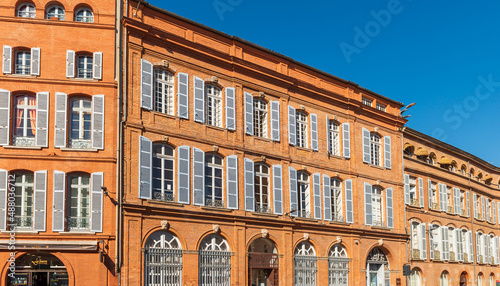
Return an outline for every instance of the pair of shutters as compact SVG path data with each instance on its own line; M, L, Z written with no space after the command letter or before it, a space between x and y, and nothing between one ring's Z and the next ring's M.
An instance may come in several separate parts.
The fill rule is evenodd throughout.
M420 251L420 259L424 259L423 260L427 259L427 253L426 246L427 248L426 235L426 225L427 224L423 223L417 226L417 230L418 248ZM412 238L414 237L413 233L412 232L411 236ZM432 249L432 243L431 241L430 246ZM411 230L413 232L413 227Z
M371 134L369 130L365 128L362 128L363 155L363 162L366 163L371 164L371 153L370 134ZM391 169L391 138L390 136L386 136L382 138L382 139L384 159L384 164L385 168L390 169Z
M350 124L348 123L344 123L341 125L342 129L341 133L342 135L343 157L346 158L350 158ZM327 146L331 146L330 129L330 120L328 115L326 115L326 128L327 142Z
M404 198L405 204L410 204L410 177L408 174L404 174ZM423 180L422 178L418 178L418 187L419 205L420 207L424 207L424 193ZM430 193L429 192L430 204L430 208L431 206L431 198L432 194Z
M34 179L33 186L34 184L33 207L33 231L46 231L46 205L47 183L47 170L34 172ZM14 182L9 180L8 170L0 170L0 230L11 230L7 226L8 216L8 196L9 190Z
M457 229L454 230L455 234L454 232L456 247L456 260L459 261L464 261L464 255L463 246L465 242L463 241L462 240L462 230L457 228Z
M254 163L252 160L245 158L244 161L244 182L245 204L245 211L255 211L254 180L255 176L254 172ZM283 202L282 165L272 165L273 199L273 206L274 214L283 214Z
M291 106L288 106L288 110L289 140L289 144L294 146L297 145L297 134L296 109ZM312 150L317 151L319 150L318 135L318 125L317 114L310 114L310 146Z
M67 184L66 179L66 173L59 171L54 171L53 176L53 219L52 223L54 232L60 232L65 231L66 203L66 188ZM91 173L91 183L90 187L91 191L90 198L90 231L95 232L102 232L103 214L103 192L101 187L103 186L103 172Z
M448 260L450 259L450 255L449 250L450 252L449 245L449 231L448 227L444 226L442 226L441 229L441 239L442 245L441 249L442 251L441 256L442 260Z
M270 117L271 127L270 138L274 141L280 141L280 117L279 119L280 111L280 106L279 101L270 101ZM244 92L245 106L245 133L249 135L254 135L254 99L252 95L248 92Z
M373 215L372 192L372 186L371 184L364 182L365 212L365 225L373 225ZM393 213L393 189L388 187L385 191L386 195L386 220L388 228L394 228Z
M324 216L325 220L330 221L332 220L332 216L331 193L331 180L329 176L323 174L323 182L324 212ZM353 200L352 185L352 181L353 180L349 179L344 181L345 193L345 198L346 220L347 223L353 223Z
M447 212L448 210L447 190L447 189L446 185L440 183L438 184L439 192L439 199L440 211L444 211Z
M40 60L41 52L40 48L31 48L30 61L30 74L35 76L39 76L40 74ZM12 73L13 61L13 50L11 46L4 45L3 48L3 68L2 70L4 74L10 74Z
M58 92L56 92L55 109L55 120L54 139L56 148L63 148L67 146L67 118L68 102L67 94ZM104 147L104 128L105 124L104 119L104 112L105 100L104 95L94 95L92 98L92 121L91 125L92 143L92 148L102 150ZM39 115L37 113L37 120Z
M49 92L38 92L36 95L36 122L35 145L42 147L48 147L48 128L49 96ZM10 91L0 89L0 145L9 145L10 141L10 110L11 106L10 103L11 95Z
M194 92L194 118L195 122L204 123L205 121L205 82L200 78L194 76L193 88ZM226 116L225 127L230 130L236 130L235 111L235 89L231 87L227 87L225 90L225 111Z
M70 78L74 78L75 77L76 65L76 52L72 50L67 50L66 59L66 77ZM93 55L93 60L92 75L93 79L96 79L101 80L102 78L102 68L103 56L102 52L94 52Z

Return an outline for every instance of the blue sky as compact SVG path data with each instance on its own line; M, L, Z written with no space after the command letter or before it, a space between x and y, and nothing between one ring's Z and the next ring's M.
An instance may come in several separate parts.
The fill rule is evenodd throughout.
M242 38L344 79L352 81L373 91L406 104L418 103L406 113L412 115L407 126L451 144L500 167L500 153L497 148L500 143L500 22L498 18L500 2L496 0L471 1L389 0L314 1L212 0L197 0L169 1L149 0L151 4L226 33Z

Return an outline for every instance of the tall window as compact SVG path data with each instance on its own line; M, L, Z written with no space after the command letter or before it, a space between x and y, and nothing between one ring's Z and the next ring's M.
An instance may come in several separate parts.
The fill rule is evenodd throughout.
M488 286L495 286L494 276L493 272L489 277Z
M465 191L461 190L460 191L460 203L461 215L463 216L467 215L467 211L466 200L465 195L466 195Z
M452 194L452 190L450 186L446 186L446 196L448 209L446 211L449 213L454 213L454 208L453 210L454 203Z
M370 142L371 160L371 164L379 166L380 164L381 166L381 152L380 150L381 146L380 137L377 135L371 132L370 137Z
M144 253L144 264L145 286L161 286L165 285L172 286L181 286L182 278L182 251L180 243L177 237L166 231L157 231L149 236L146 242Z
M34 178L33 173L14 173L15 179L15 211L14 218L17 228L26 229L31 229L33 226L33 186L33 180Z
M70 111L70 127L71 133L69 142L69 146L72 148L87 149L91 147L91 128L92 110L91 105L92 102L90 98L79 97L71 100Z
M298 195L298 216L301 217L309 218L311 217L310 206L310 197L309 180L309 175L303 172L299 172L297 173Z
M329 286L347 286L348 284L349 264L349 260L345 249L341 244L336 244L330 249L329 256Z
M440 249L441 249L440 229L441 229L439 225L432 225L429 232L429 238L430 258L436 260L441 260L441 253Z
M218 235L210 235L204 238L200 246L199 255L199 286L227 286L231 285L230 278L231 262L230 264L231 253L227 241Z
M15 52L15 74L24 75L30 75L31 63L31 51L29 50L19 50Z
M441 276L440 277L440 286L446 286L450 285L448 283L448 274L446 272L442 272Z
M92 23L94 22L94 18L92 10L88 8L81 8L77 10L75 14L75 21L78 22L85 22Z
M417 222L412 222L411 225L411 240L412 258L415 259L420 259L420 245L419 234L420 224Z
M15 107L14 128L13 145L20 146L35 146L36 120L36 97L27 95L20 95L15 97Z
M154 110L160 112L171 115L174 115L174 76L169 72L162 69L155 69L155 99Z
M336 178L332 178L331 181L331 199L332 213L332 217L333 221L337 221L342 222L344 221L343 212L343 202L342 189L342 185L340 180Z
M164 144L153 144L152 181L152 185L153 199L164 201L175 201L174 196L173 190L174 184L174 152L173 148Z
M223 172L222 158L216 155L212 154L207 154L205 157L206 166L205 164L205 205L215 207L224 207L223 196L223 192L222 188L223 182L222 176Z
M307 148L308 137L307 130L307 116L304 112L297 111L296 114L296 118L297 138L297 146L300 147Z
M437 187L436 182L431 182L431 193L432 197L431 199L432 205L432 209L437 210L439 209L439 203L438 198Z
M260 99L254 99L254 135L257 136L264 138L267 138L268 129L267 120L268 115L267 110L267 103L264 101Z
M51 19L52 17L56 17L60 20L65 20L65 12L64 8L58 5L56 5L49 7L47 10L46 17L47 19Z
M479 273L477 279L477 285L480 286L484 286L483 281L483 274L481 273Z
M93 65L93 56L89 55L79 55L77 58L77 73L76 77L79 78L88 79L92 79Z
M379 187L374 186L373 188L372 186L372 199L373 221L373 225L380 226L384 226L384 222L383 220L384 214L383 209L384 211L383 204L383 192L381 188Z
M76 175L69 175L69 187L68 216L67 221L69 230L89 230L90 206L90 176L82 174Z
M213 85L206 84L205 87L205 93L206 97L205 101L206 105L205 110L206 119L205 121L207 124L219 127L222 127L222 102L221 89Z
M410 274L410 286L421 286L421 280L420 271L417 269L413 269Z
M262 164L255 164L255 176L254 181L255 181L254 185L255 191L255 211L257 212L270 213L271 209L269 205L269 168Z
M315 286L317 282L316 281L317 266L316 261L316 255L315 251L313 247L310 243L306 242L300 242L297 246L294 253L294 286Z
M414 206L419 206L419 202L417 192L416 182L416 178L414 177L410 177L410 204Z
M333 121L329 121L329 125L328 127L329 135L328 133L329 139L328 143L329 141L328 151L329 153L336 156L340 156L340 141L339 128L339 124Z
M23 3L25 4L21 4L18 8L17 15L19 17L31 18L35 18L36 16L36 10L34 5L29 3Z

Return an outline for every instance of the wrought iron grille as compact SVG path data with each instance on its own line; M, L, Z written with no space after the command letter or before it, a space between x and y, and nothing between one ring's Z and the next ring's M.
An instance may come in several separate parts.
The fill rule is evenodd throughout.
M182 249L146 248L144 254L145 258L145 286L181 286L182 271Z
M349 265L348 267L349 260L346 258L329 258L329 286L346 286L348 285L348 281Z
M259 253L250 253L249 256L249 267L252 268L261 268L265 269L278 268L279 266L279 261L278 256L277 254Z
M70 148L79 149L90 149L92 145L91 142L91 140L87 139L74 139L70 138L69 141L69 146Z
M312 216L310 211L298 211L298 216L304 218L311 218Z
M264 213L271 213L271 210L268 205L264 205L256 204L255 207L255 212Z
M199 285L202 286L216 285L217 286L230 286L230 271L231 267L230 258L230 252L224 251L207 251L199 250Z
M294 255L294 278L295 284L293 285L300 286L315 286L316 282L317 264L315 256L310 256Z
M223 200L215 199L208 199L208 197L205 201L205 205L208 206L218 208L224 208L224 202Z
M14 222L15 222L17 228L32 228L33 224L33 220L31 216L17 216L14 218Z
M168 202L173 202L175 201L175 197L173 193L155 192L154 193L154 200L156 200Z
M89 218L87 217L68 217L67 220L68 228L71 230L88 230L89 228Z

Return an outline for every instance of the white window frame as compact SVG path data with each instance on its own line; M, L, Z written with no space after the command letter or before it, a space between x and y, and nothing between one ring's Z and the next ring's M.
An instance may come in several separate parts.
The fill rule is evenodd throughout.
M174 101L175 97L174 88L175 84L175 80L174 75L170 72L164 69L156 68L154 71L154 109L155 111L170 115L174 115L174 109L175 103Z
M222 94L222 90L218 87L214 85L210 84L205 84L205 122L206 124L222 128L223 108L222 110L223 103Z
M432 200L433 208L431 209L438 210L439 210L439 195L437 189L437 183L432 181L431 182L431 188ZM436 208L434 208L434 204L436 204Z
M382 162L381 145L381 137L378 135L374 133L370 133L370 143L371 163L372 165L381 166Z
M72 97L69 101L69 107L68 105L69 113L69 148L82 149L87 149L91 148L92 144L92 97ZM73 112L73 102L79 101L79 106L74 109L78 114L78 121L76 130L78 131L78 138L73 138L73 130L75 126L75 123L72 116ZM84 107L84 101L90 102L90 107ZM85 121L89 122L89 127L86 131L85 126ZM89 139L85 138L85 134L87 131L89 135ZM85 115L88 115L90 119L85 120Z
M255 211L261 213L271 213L270 194L270 169L267 165L258 163L254 165L255 174L254 183L255 207ZM267 180L267 184L264 183L265 180Z
M332 155L337 156L341 156L340 151L340 124L333 120L329 120L328 124L329 124L328 132L329 140L328 152Z
M230 277L231 279L231 254L229 246L226 240L222 237L218 235L213 234L204 238L201 243L199 251L199 285L202 286L230 286L231 284Z
M93 61L94 63L93 55L85 54L78 54L76 58L76 78L83 79L93 79ZM81 65L81 59L83 59L83 65Z
M13 123L12 121L13 127L13 142L12 142L14 146L35 146L35 139L36 127L31 126L31 129L35 131L35 132L32 132L32 136L27 135L28 131L27 125L30 120L29 117L30 110L35 110L35 118L33 119L36 123L36 96L32 95L27 95L23 94L21 95L16 95L14 98L14 110ZM23 110L22 120L22 135L17 134L17 129L16 127L18 119L17 115L20 108ZM17 99L23 97L24 97L24 105L17 105ZM28 105L29 99L34 99L34 105Z
M385 105L378 103L376 105L377 110L379 110L385 112L386 112L386 105Z
M36 18L36 9L34 5L30 3L23 3L19 5L17 9L17 17L28 18ZM26 9L27 7L27 11Z
M372 107L373 105L373 101L364 97L362 97L362 104L368 106Z
M313 286L317 285L317 260L315 250L313 246L308 242L302 241L296 246L294 253L294 286Z
M90 210L91 190L91 176L84 174L73 174L68 176L68 199L67 203L68 207L67 209L68 231L88 231L90 228ZM77 216L72 218L71 214L71 210L76 208L71 206L71 199L75 197L73 192L76 192L77 206L76 205ZM78 222L78 226L71 226L71 220L75 218ZM78 177L78 181L76 185L72 184L72 178ZM88 184L82 184L82 178L84 177L88 178ZM82 202L85 198L88 202L87 205L82 207L83 203ZM87 208L87 216L82 216L82 212ZM81 193L86 189L87 191L87 196L85 196Z
M211 153L207 153L205 156L205 182L204 180L205 188L205 205L213 207L224 208L224 176L223 172L224 168L223 158L215 154ZM220 196L216 196L216 180L220 180ZM221 177L216 179L215 174L216 169L220 171ZM207 184L208 178L210 178L211 184L209 185ZM212 175L209 175L208 169L210 169ZM220 160L220 164L217 164L216 160ZM211 195L209 192L209 186L211 189Z
M336 244L332 246L329 252L328 262L329 264L329 282L328 286L349 286L349 259L346 251L344 247L340 244Z
M415 206L420 206L419 200L419 196L417 188L417 178L415 177L410 176L410 187L409 191L410 197L410 205Z
M52 17L57 17L60 21L65 20L65 10L62 6L58 5L53 5L49 7L48 7L46 11L46 19L50 19ZM54 12L51 11L54 10Z
M155 178L153 170L152 173L152 199L157 200L164 201L175 202L175 196L174 192L175 184L175 167L176 163L175 158L175 149L168 145L161 143L153 143L152 158L152 169L159 169L160 177ZM165 172L170 172L172 180L171 181L171 185L169 185L165 176ZM154 183L155 179L161 181L159 189L154 187ZM172 168L171 170L167 169L167 161L170 161ZM155 152L159 146L160 150L160 153ZM167 150L171 150L171 155L168 154ZM159 163L159 165L154 164Z
M21 177L21 182L17 182L15 181L14 185L16 190L15 193L15 213L14 218L17 225L16 228L23 229L33 229L34 211L34 173L21 172L17 172L13 174L17 180L18 175ZM28 182L28 177L31 176L31 183ZM29 195L28 188L31 188L31 195ZM20 197L17 191L18 188L20 188ZM31 205L28 204L29 198L31 198ZM17 214L17 211L20 207L20 214ZM27 214L31 211L31 215Z
M173 286L182 286L182 251L179 239L174 235L165 231L159 231L154 233L147 238L144 254L144 286L151 286L166 285Z
M259 98L254 98L253 100L254 116L253 114L254 122L254 136L256 136L264 138L268 138L268 113L267 109L268 105L267 102Z
M384 190L381 188L377 186L372 186L372 209L373 225L376 226L386 226L383 224L388 223L384 221Z
M343 215L343 205L344 201L343 199L342 182L337 178L331 178L330 186L331 190L331 200L332 216L332 220L335 221L340 222L344 222L345 220L344 216Z
M90 8L86 7L81 7L83 8L79 8L75 13L75 20L73 21L77 22L92 23L94 22L94 16L93 12ZM83 13L83 15L80 15L80 13Z
M296 142L296 146L304 148L308 148L308 118L307 114L301 111L297 110L296 113Z
M16 49L14 55L15 55L14 64L14 74L21 75L25 75L27 76L31 74L31 52L30 50L20 49Z
M311 218L311 213L310 206L311 208L310 187L310 177L306 172L299 171L297 174L297 198L298 196L297 204L298 208L297 212L299 217Z

